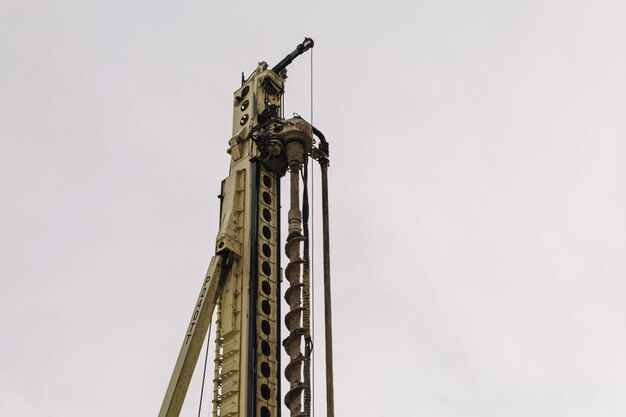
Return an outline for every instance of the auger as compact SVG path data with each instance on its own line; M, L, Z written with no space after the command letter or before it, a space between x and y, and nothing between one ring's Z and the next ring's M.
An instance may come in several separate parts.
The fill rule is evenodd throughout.
M278 250L281 238L280 179L289 173L289 209L287 214L288 232L284 249L288 260L284 274L289 285L284 296L289 309L284 318L288 334L282 343L289 358L284 374L289 386L283 400L292 417L311 417L311 352L312 348L308 218L307 161L311 158L321 163L322 198L327 417L334 417L332 371L332 322L330 296L330 262L327 178L329 147L323 134L300 116L284 119L282 101L287 66L297 57L313 47L313 39L305 38L304 42L271 69L263 61L234 93L233 134L227 151L231 158L229 176L222 181L220 197L220 221L215 254L212 258L189 322L178 358L160 410L159 417L178 417L205 338L215 312L215 349L212 410L213 417L279 417L281 413L281 300L281 257Z

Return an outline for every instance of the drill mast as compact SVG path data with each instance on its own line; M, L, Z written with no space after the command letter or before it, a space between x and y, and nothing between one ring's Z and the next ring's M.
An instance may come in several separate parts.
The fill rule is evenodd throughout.
M234 94L233 135L229 141L230 171L221 188L220 226L216 242L216 251L202 285L160 412L158 417L178 417L209 326L215 311L215 360L212 411L213 417L280 417L281 391L280 331L281 311L281 259L279 251L281 231L280 180L289 172L290 207L288 213L288 234L285 247L288 263L284 269L289 287L284 292L289 311L283 317L289 333L282 343L289 358L284 374L290 386L283 399L292 417L311 417L310 354L312 346L310 326L310 286L308 251L308 198L305 192L301 210L300 185L302 171L309 157L320 161L323 187L327 184L328 144L320 131L298 116L286 120L282 116L282 99L287 65L314 45L309 37L304 42L271 69L263 61ZM323 204L324 258L328 417L332 417L332 360L330 324L330 302L327 191L322 191ZM301 245L304 241L305 258L301 256ZM321 140L317 145L314 135ZM305 226L303 234L303 211Z

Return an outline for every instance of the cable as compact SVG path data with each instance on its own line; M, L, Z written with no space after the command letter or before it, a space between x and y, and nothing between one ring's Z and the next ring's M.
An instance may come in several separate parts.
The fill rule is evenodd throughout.
M303 309L302 318L302 325L304 329L305 345L304 380L304 414L308 416L312 416L311 409L311 354L312 350L311 327L311 301L310 246L309 219L310 212L309 208L308 179L308 163L309 157L305 155L301 172L301 178L303 183L302 196L302 208L301 215L304 241L303 256L302 281L303 285L302 294Z
M311 282L311 339L315 341L315 284L315 270L314 266L315 262L315 243L314 239L315 231L315 227L314 214L311 217L311 227L312 231L311 236L311 270L310 268ZM313 349L311 357L311 411L311 415L314 415L315 406L315 350ZM314 84L313 71L313 48L310 51L310 123L313 127L313 88ZM314 213L314 178L311 176L311 212ZM311 164L311 168L313 165L313 159L309 157Z
M207 332L206 347L206 351L205 356L203 373L201 389L200 397L199 402L198 417L201 417L201 413L203 394L205 382L206 372L208 359L208 355L210 342L210 335L212 323L212 321L209 322L209 327Z

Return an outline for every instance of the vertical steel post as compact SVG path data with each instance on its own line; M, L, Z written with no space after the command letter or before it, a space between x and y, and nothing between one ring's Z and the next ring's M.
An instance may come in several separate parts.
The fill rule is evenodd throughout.
M320 160L322 188L322 211L323 233L323 255L324 277L324 304L325 326L326 371L327 417L334 417L334 393L333 370L332 333L331 283L330 280L330 251L329 228L328 184L327 171L329 163L327 159Z

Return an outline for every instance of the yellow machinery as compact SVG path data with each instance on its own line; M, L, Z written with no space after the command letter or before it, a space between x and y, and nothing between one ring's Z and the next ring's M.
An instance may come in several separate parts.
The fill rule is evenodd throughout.
M212 259L193 311L174 370L158 417L178 417L207 331L215 313L215 360L212 411L213 417L277 417L281 415L281 300L281 257L279 251L281 235L280 180L289 172L290 207L287 216L288 228L285 249L288 260L285 271L288 287L284 290L287 310L284 318L288 333L282 342L289 359L284 372L288 385L284 400L292 417L309 417L311 413L310 356L312 345L310 325L310 286L308 248L308 196L306 188L307 160L312 157L320 162L322 177L322 203L323 207L327 393L327 415L333 417L332 350L327 188L328 144L320 131L298 116L288 119L283 119L282 100L287 65L314 45L309 37L271 70L263 61L234 94L233 132L228 151L231 157L230 171L221 188L220 226L216 242L216 254ZM304 258L300 252L304 244ZM303 186L301 203L301 176Z

